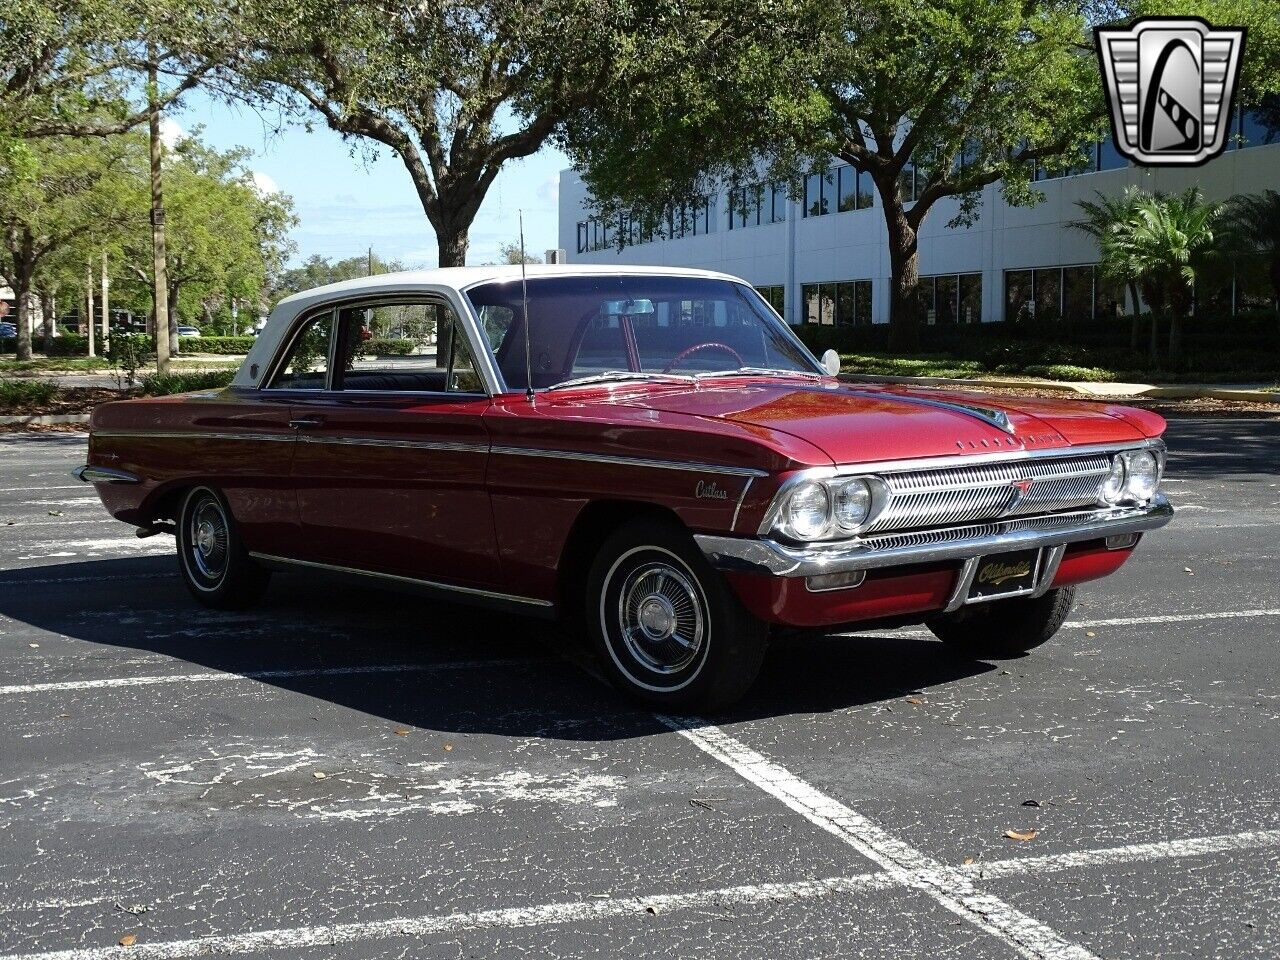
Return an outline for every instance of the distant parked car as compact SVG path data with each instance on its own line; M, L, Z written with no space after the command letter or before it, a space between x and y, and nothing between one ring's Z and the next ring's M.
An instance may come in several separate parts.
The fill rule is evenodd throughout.
M199 329L193 326L180 325L177 329L178 335L180 337L200 337L201 333Z
M0 322L0 339L16 338L17 332L15 325L8 322Z

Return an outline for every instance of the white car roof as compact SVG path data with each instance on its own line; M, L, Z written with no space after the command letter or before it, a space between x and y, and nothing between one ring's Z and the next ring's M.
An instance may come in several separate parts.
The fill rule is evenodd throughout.
M459 310L464 309L462 294L467 288L483 282L519 280L522 274L521 265L492 265L397 272L363 277L306 290L281 300L275 307L233 380L234 386L256 386L276 353L285 335L298 315L326 301L369 294L426 292L444 294ZM525 266L525 275L530 279L551 276L632 276L685 277L746 282L725 273L688 268L602 265L538 265Z

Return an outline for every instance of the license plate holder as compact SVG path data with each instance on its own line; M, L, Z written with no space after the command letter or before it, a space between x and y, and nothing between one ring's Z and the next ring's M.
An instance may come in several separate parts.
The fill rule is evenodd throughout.
M1043 548L1037 548L983 556L978 561L965 603L975 603L1026 595L1034 593L1040 576L1043 560Z

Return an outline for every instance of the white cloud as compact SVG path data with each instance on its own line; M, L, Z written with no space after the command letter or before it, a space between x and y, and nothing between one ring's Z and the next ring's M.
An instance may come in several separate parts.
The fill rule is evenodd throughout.
M260 171L251 171L251 178L254 186L261 196L268 196L280 193L279 187L275 180L267 174Z
M175 121L168 117L162 117L160 123L160 138L163 144L168 148L173 148L177 142L187 135L185 129Z
M543 201L553 207L558 205L560 176L556 173L551 175L537 188L536 195Z

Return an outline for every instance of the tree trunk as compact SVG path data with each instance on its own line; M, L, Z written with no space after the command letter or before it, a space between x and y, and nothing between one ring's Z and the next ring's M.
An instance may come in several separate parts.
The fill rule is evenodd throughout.
M469 224L465 226L442 226L436 229L438 248L438 266L443 267L456 267L465 266L469 242Z
M1280 255L1272 258L1270 265L1270 278L1274 296L1277 322L1280 324ZM1280 333L1280 327L1278 327L1278 333Z
M1176 360L1180 357L1182 342L1182 311L1179 305L1175 304L1171 309L1170 314L1169 345L1169 356L1171 360Z
M43 321L43 350L46 356L49 356L53 348L53 337L56 320L56 302L52 293L46 290L42 292L40 297Z
M1132 303L1131 327L1130 336L1130 349L1136 352L1139 348L1141 321L1141 304L1139 292L1136 284L1131 282L1128 285L1128 290Z
M30 323L30 293L37 264L34 246L35 240L28 228L11 227L6 236L9 257L12 267L9 276L16 297L16 313L14 322L16 327L16 359L20 361L32 360L32 349Z
M1176 360L1180 357L1182 349L1182 332L1183 320L1191 306L1193 294L1189 285L1179 284L1172 289L1169 296L1170 318L1169 343L1169 356L1171 360Z
M170 356L175 357L180 354L180 342L178 332L179 319L177 306L181 283L172 281L169 285L168 300L168 321Z
M897 199L895 178L891 187L880 189L888 231L891 274L889 349L896 353L913 353L919 350L920 338L919 262L917 233L908 220L903 206Z
M149 163L151 198L151 216L153 251L153 287L155 322L155 340L158 374L164 375L169 372L170 348L167 318L169 311L167 300L168 289L163 197L162 163L163 145L160 136L160 110L158 98L158 69L154 61L155 49L149 49L148 89L149 103Z
M32 357L31 321L30 310L31 274L26 270L16 271L13 278L16 301L16 360L21 361L30 361Z

